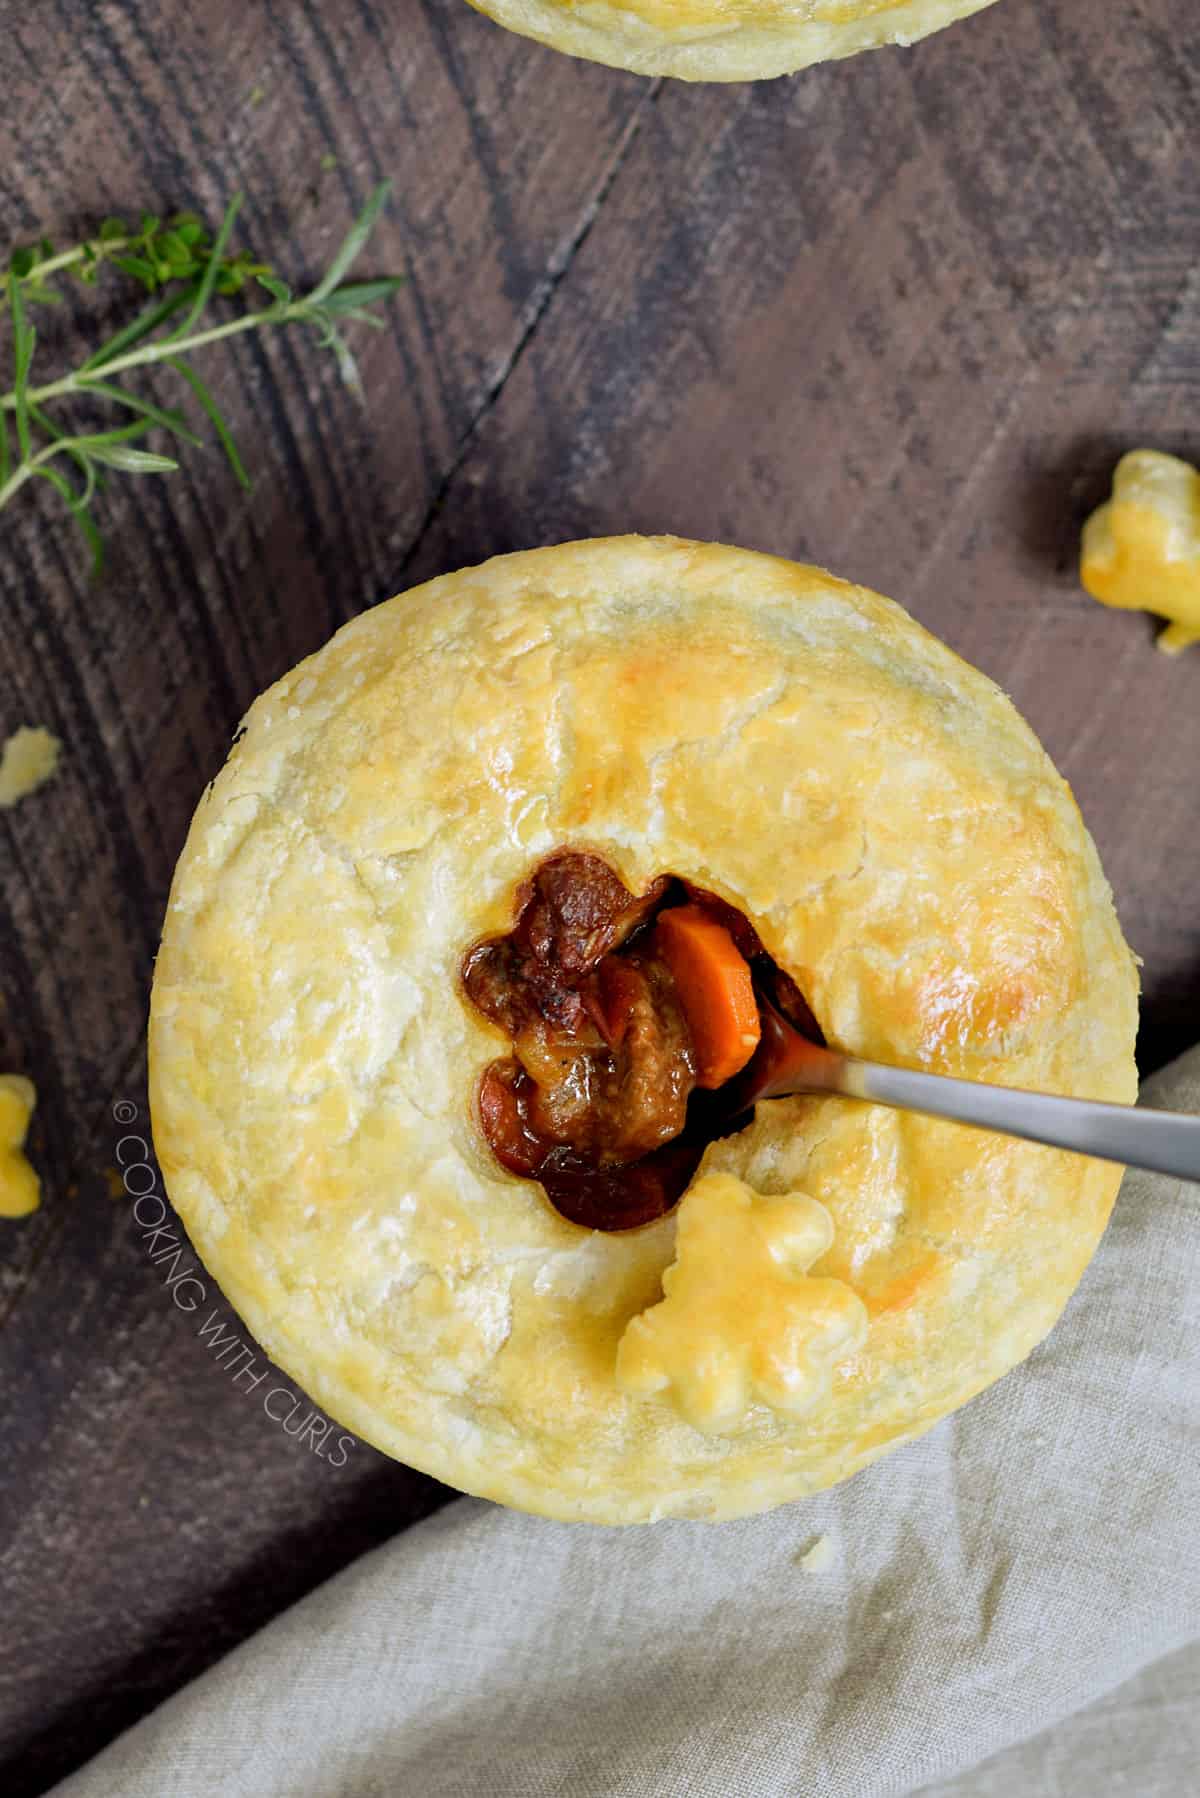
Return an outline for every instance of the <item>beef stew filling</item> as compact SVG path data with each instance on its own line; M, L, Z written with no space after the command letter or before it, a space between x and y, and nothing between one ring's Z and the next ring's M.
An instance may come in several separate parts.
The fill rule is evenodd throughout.
M510 1171L540 1181L553 1206L568 1220L589 1228L618 1231L650 1222L668 1212L683 1194L709 1142L742 1126L748 1118L731 1116L726 1083L745 1067L760 1041L759 1000L772 1002L817 1041L821 1036L795 984L770 960L750 922L720 898L669 875L658 878L641 898L633 896L606 862L591 853L562 851L543 862L517 894L517 920L510 934L480 942L464 958L461 981L472 1004L511 1038L513 1054L490 1064L481 1078L478 1101L480 1126L496 1158Z

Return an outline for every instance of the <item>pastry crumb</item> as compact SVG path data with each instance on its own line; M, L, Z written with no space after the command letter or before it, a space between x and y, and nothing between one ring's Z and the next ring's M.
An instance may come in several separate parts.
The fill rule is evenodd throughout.
M805 1571L818 1572L826 1570L834 1560L834 1548L827 1535L822 1534L796 1557L797 1565Z
M1084 527L1080 571L1082 584L1091 596L1108 606L1154 612L1168 621L1157 639L1162 652L1175 655L1200 639L1200 472L1185 461L1153 450L1136 450L1125 455L1116 468L1111 498L1091 516Z
M53 776L57 768L61 750L61 741L41 727L21 726L7 739L0 754L0 808L11 807L34 792Z
M14 1218L24 1216L36 1210L40 1197L40 1181L23 1151L30 1120L36 1104L36 1090L30 1080L19 1074L0 1075L0 1217Z

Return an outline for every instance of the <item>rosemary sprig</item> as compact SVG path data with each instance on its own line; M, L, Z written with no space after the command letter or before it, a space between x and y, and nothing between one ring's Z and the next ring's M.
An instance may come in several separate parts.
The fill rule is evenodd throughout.
M334 351L343 380L357 388L357 369L341 328L347 320L380 328L381 320L367 309L390 296L403 282L399 277L348 284L343 280L366 245L388 195L389 183L375 188L322 279L309 292L297 295L269 269L243 252L233 257L226 252L242 199L235 195L212 239L192 214L181 214L166 222L147 216L135 235L116 220L105 221L95 239L57 254L49 243L13 254L0 301L10 314L13 348L13 386L0 396L0 510L33 479L44 479L54 487L88 541L96 572L102 563L102 539L91 510L106 471L137 475L169 473L179 466L173 458L136 446L150 431L161 428L188 445L203 443L178 411L161 406L115 378L141 367L164 365L182 380L208 421L240 484L249 489L249 479L229 428L209 390L188 360L192 353L227 338L280 325L306 324L316 329L319 344ZM89 281L106 259L156 297L72 372L36 387L30 379L38 336L29 316L29 304L58 298L48 281L70 269ZM135 416L127 423L104 430L68 431L45 409L66 399L103 401ZM241 294L250 284L266 293L270 304L219 322L209 322L214 299ZM70 480L63 463L73 464L78 482Z

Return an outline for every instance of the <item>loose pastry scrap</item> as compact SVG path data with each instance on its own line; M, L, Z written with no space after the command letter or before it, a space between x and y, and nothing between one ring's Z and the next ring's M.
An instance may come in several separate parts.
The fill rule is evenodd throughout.
M886 44L908 45L991 4L993 0L470 0L475 7L508 28L575 55L646 75L671 76L697 81L736 81L784 75L824 60L842 58Z
M51 778L57 770L61 749L60 741L43 728L24 726L14 732L0 747L0 809L8 809L35 792Z
M967 1076L1124 1101L1135 1097L1136 978L1096 855L1068 790L1005 697L887 601L816 570L721 546L629 537L530 551L442 578L366 613L259 699L196 816L175 877L155 978L150 1035L154 1136L171 1196L204 1259L263 1346L329 1413L381 1448L457 1486L544 1514L609 1523L747 1514L832 1484L923 1430L1018 1362L1053 1324L1101 1236L1119 1181L1111 1166L841 1099L781 1099L739 1117L728 1079L755 1048L760 995L846 1050Z
M36 1092L32 1082L22 1075L0 1075L0 1217L20 1217L33 1212L39 1204L40 1186L37 1174L23 1152L30 1122L36 1103Z
M1158 648L1174 655L1200 639L1200 473L1187 462L1155 451L1143 450L1128 453L1116 467L1112 497L1090 517L1083 532L1081 578L1085 589L1100 602L1114 607L1152 611L1170 620L1158 639Z

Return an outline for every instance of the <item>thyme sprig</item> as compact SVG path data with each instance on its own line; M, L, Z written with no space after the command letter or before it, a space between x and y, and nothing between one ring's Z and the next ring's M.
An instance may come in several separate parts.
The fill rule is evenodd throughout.
M107 472L141 475L170 473L179 466L172 457L138 446L156 428L198 448L204 442L178 410L166 408L116 378L142 367L164 366L180 378L203 413L242 487L251 485L227 422L189 359L196 350L238 335L293 323L314 327L320 346L334 351L343 380L357 388L357 368L342 329L348 320L379 328L383 322L370 309L403 284L399 276L349 284L344 280L368 241L390 190L385 182L373 191L323 276L310 291L296 295L269 267L246 253L228 253L242 197L232 199L213 238L191 213L165 220L146 215L135 233L118 220L106 220L94 238L59 253L47 241L12 255L2 291L12 331L13 386L0 395L0 510L35 478L50 482L88 541L95 571L102 565L103 542L93 514L94 500ZM106 261L148 291L152 302L71 372L37 386L30 377L38 339L29 308L60 297L49 282L69 271L91 282ZM133 417L106 429L68 429L56 414L61 401L103 401ZM268 304L215 321L213 301L260 289Z
M144 213L136 229L118 217L105 218L92 238L59 252L48 239L13 251L7 272L17 278L25 305L60 304L63 296L51 280L68 273L87 286L95 284L105 263L109 263L152 293L174 282L201 278L214 249L213 240L197 214L182 211L167 218ZM217 274L216 292L224 297L239 293L250 278L272 271L245 251L223 258ZM0 296L0 311L10 305L7 287Z

